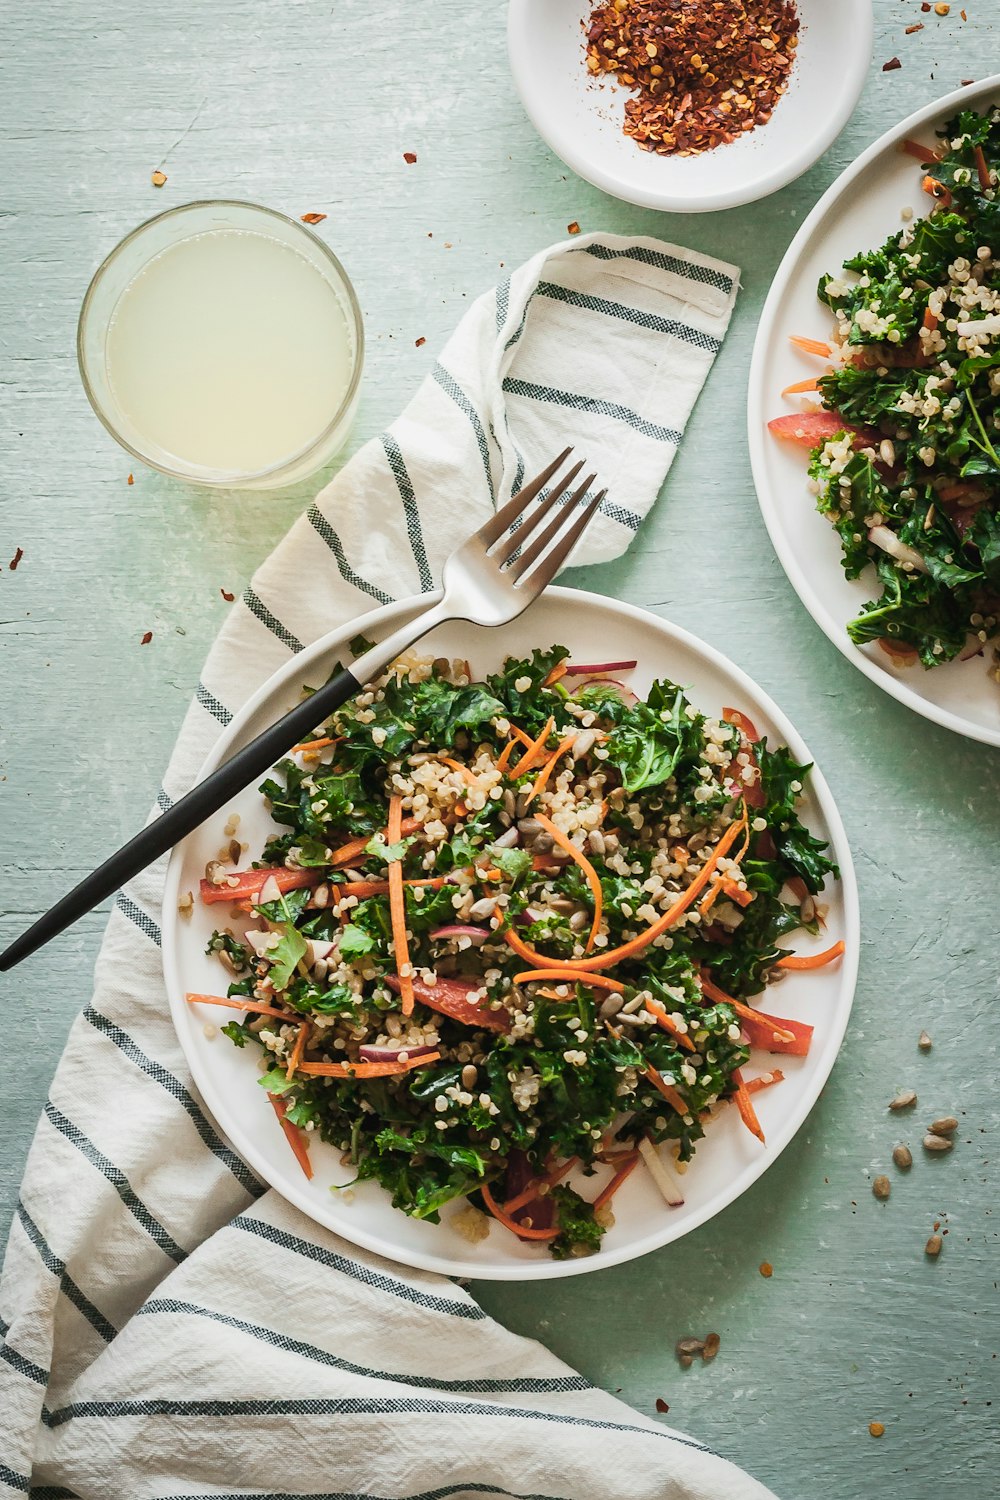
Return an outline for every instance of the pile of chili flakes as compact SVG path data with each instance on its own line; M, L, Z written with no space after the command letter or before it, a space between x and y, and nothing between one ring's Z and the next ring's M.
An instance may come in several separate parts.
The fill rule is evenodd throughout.
M730 142L768 120L787 85L797 46L799 23L793 0L609 0L593 7L587 32L587 67L594 76L611 73L636 96L626 101L624 130L642 149L660 154L692 155Z

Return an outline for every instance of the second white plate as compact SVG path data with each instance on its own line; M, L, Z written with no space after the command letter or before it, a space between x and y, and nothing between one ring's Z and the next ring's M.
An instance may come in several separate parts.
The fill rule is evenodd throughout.
M793 334L827 340L833 319L815 296L821 274L836 274L847 256L878 245L902 226L901 211L910 207L915 217L925 214L930 202L920 189L920 167L898 147L908 137L932 144L935 130L960 110L1000 101L1000 75L957 91L905 119L874 143L830 188L798 231L776 274L758 326L749 379L748 418L750 456L759 503L777 555L803 604L834 644L877 685L922 716L976 740L1000 746L1000 687L988 678L986 658L952 662L928 671L920 666L897 668L875 644L859 648L849 640L845 626L872 595L873 574L867 570L858 581L848 581L842 572L840 540L830 523L819 514L806 487L806 451L770 437L767 420L796 408L779 395L785 386L818 372L818 361L796 351L788 339Z
M176 911L179 891L196 890L207 861L215 857L229 812L241 814L241 832L255 855L275 828L255 787L249 789L175 849L168 869L163 906L163 960L173 1019L200 1094L226 1137L256 1173L309 1216L349 1240L397 1261L454 1276L510 1280L542 1279L586 1272L637 1257L686 1234L732 1202L770 1166L804 1122L830 1072L844 1036L853 998L859 946L858 895L846 836L826 782L817 770L809 778L803 817L813 831L829 840L843 876L824 896L831 908L821 941L800 933L794 946L804 949L844 938L848 950L839 963L812 973L790 973L780 987L780 1013L815 1024L809 1056L781 1058L786 1081L760 1095L755 1103L768 1141L764 1148L744 1129L735 1110L723 1110L710 1126L684 1179L686 1202L669 1210L646 1173L634 1173L615 1200L616 1223L591 1258L553 1261L543 1248L522 1243L497 1224L480 1244L472 1245L450 1226L450 1205L438 1225L417 1221L392 1208L388 1194L373 1180L357 1186L350 1204L330 1188L351 1178L334 1147L313 1142L314 1178L305 1179L259 1087L256 1056L204 1031L219 1015L185 1002L185 992L211 992L218 983L218 964L204 950L218 919L215 908L198 905L185 919ZM712 648L644 611L588 593L553 587L519 619L500 632L456 623L434 632L423 643L434 655L468 656L477 675L497 669L506 654L529 655L533 647L560 642L579 660L635 657L634 687L644 694L654 678L667 676L688 689L695 706L717 715L726 704L745 710L771 744L786 743L799 761L813 760L791 723L748 677ZM428 606L427 596L386 607L324 638L296 656L255 695L222 735L201 774L206 774L298 701L302 685L320 682L357 632L377 638Z

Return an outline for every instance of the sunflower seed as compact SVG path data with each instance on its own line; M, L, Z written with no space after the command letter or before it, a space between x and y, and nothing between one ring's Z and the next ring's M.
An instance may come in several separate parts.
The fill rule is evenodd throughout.
M938 1118L929 1127L930 1133L939 1136L949 1136L957 1130L959 1122L957 1118L953 1116Z
M872 1187L872 1191L875 1197L880 1201L887 1201L891 1192L891 1185L887 1176L883 1175L879 1175L873 1180Z
M932 1046L932 1039L925 1030L920 1033L918 1040L918 1048L925 1052L931 1050Z
M478 1079L478 1070L474 1065L469 1064L463 1067L461 1074L461 1082L464 1089L468 1091L474 1088Z
M504 810L510 817L514 817L516 809L516 800L514 792L509 788L504 791L503 798L503 804Z
M719 1350L721 1343L720 1335L711 1331L707 1336L702 1351L701 1350L703 1362L709 1362L715 1358Z
M911 1151L907 1146L900 1144L893 1149L892 1158L895 1165L901 1170L908 1170L912 1165L913 1160Z
M916 1104L917 1100L917 1095L915 1091L911 1090L906 1090L901 1092L890 1101L888 1108L893 1111L899 1111L910 1107Z
M491 916L494 910L496 903L494 897L485 897L473 903L469 909L468 916L475 920L479 920Z
M925 1150L932 1152L943 1152L951 1150L954 1144L953 1140L950 1138L933 1134L926 1134L923 1139L922 1143Z
M571 751L571 757L575 761L587 755L594 746L597 739L597 733L593 730L584 730L576 735Z
M702 1353L705 1347L706 1341L693 1337L684 1337L677 1341L676 1350L678 1357L691 1356Z
M940 1234L934 1233L928 1239L925 1245L925 1254L930 1257L937 1257L940 1253L943 1247L943 1239Z
M313 894L313 905L320 909L324 908L328 905L330 897L330 886L324 882L317 886Z
M612 994L605 999L600 1008L599 1014L602 1019L608 1019L618 1014L621 1009L623 1002L623 996Z

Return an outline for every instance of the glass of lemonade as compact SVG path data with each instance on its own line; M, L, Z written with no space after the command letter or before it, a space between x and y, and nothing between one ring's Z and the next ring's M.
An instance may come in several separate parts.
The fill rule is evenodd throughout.
M339 260L314 233L286 216L254 204L223 200L191 203L166 211L137 228L114 249L95 273L84 300L78 328L78 357L85 390L100 420L121 445L142 461L170 475L209 486L267 489L302 479L326 463L344 442L357 401L364 350L363 322L354 290Z

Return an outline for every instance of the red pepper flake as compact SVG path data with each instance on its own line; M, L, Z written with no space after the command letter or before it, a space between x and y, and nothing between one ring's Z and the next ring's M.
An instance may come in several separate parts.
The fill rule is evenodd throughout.
M970 86L975 84L976 80L972 78L960 80L960 86Z
M665 1414L669 1412L669 1404L661 1397L657 1397L655 1404L655 1408L658 1413Z
M571 235L575 235L580 233L580 225L576 220L567 225L567 232Z
M127 477L127 484L130 486L134 485L134 475L130 472Z
M309 225L315 225L321 223L327 218L327 214L316 212L309 212L300 216L302 222Z
M220 592L223 599L227 602L234 602L235 594L223 588L220 588Z
M798 43L799 21L793 0L707 0L682 4L677 0L607 0L592 7L586 34L586 67L592 76L611 74L634 95L625 102L623 131L644 150L662 154L693 155L732 141L768 120L787 86Z
M924 23L916 23L905 28L905 35L911 35L925 29Z
M932 7L930 0L923 0L920 8L922 13L928 13L931 11Z
M9 564L9 571L16 571L23 557L24 553L22 548L18 546L14 555Z
M417 163L417 157L416 153L409 151L403 152L403 161L411 165Z
M968 18L967 13L963 8L959 13L961 18L963 22L967 22Z
M144 646L149 644L153 640L153 635L152 631L146 631L141 638L140 645Z
M161 169L155 169L151 175L151 182L154 187L161 188L165 185L168 179L166 174Z
M890 59L882 65L882 71L885 72L893 71L901 68L902 64L898 56Z
M762 1277L769 1280L773 1275L773 1267L771 1263L764 1261L759 1265L759 1272Z
M426 342L426 337L422 336L415 340L415 347L418 348L422 347Z

